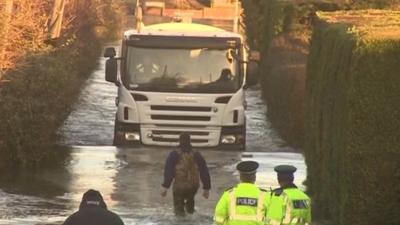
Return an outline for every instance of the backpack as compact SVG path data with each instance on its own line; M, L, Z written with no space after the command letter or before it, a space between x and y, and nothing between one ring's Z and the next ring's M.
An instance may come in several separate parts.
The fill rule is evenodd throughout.
M188 152L184 152L179 150L178 152L179 158L177 163L175 167L175 177L174 184L173 186L174 190L188 190L197 189L199 186L199 171L198 166L194 158L194 152L192 151Z

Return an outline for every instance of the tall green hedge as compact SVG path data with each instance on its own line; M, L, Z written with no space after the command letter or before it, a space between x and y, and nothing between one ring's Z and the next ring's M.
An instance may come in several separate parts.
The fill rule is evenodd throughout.
M306 85L305 152L308 171L307 185L314 202L314 215L331 220L338 225L364 225L368 224L391 225L400 225L400 80L400 34L400 14L396 12L380 11L345 12L320 14L321 21L315 27L311 43Z
M283 10L281 1L277 0L241 0L242 8L243 6L244 15L243 19L245 24L246 34L250 48L260 50L262 54L267 50L269 45L273 38L282 28L282 10Z
M302 26L299 28L293 27L301 23L306 24L312 11L318 10L331 11L339 9L343 5L327 0L306 0L302 1L284 0L240 0L243 10L243 21L245 25L245 29L248 43L252 49L259 50L262 54L266 54L269 49L271 41L278 35L284 33L288 33L293 30L303 30L306 29Z
M363 9L370 8L375 8L382 9L392 7L396 5L400 4L400 0L353 0L348 2L350 3L349 5L353 8L365 8Z
M272 122L272 126L285 141L289 145L298 150L303 147L304 133L304 98L306 70L306 65L309 45L308 41L309 35L305 34L295 36L291 34L283 34L278 36L272 41L263 61L261 69L263 71L260 80L262 87L263 96L267 103L267 117Z

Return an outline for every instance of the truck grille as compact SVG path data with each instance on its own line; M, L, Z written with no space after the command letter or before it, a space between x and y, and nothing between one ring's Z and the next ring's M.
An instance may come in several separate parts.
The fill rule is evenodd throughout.
M178 143L178 138L168 138L158 137L154 137L151 139L155 142L167 142ZM208 143L208 140L202 140L196 139L192 139L191 142L192 143L194 144L199 143Z
M164 130L154 130L153 129L152 134L157 135L179 135L183 132L181 131ZM190 131L185 133L189 133L192 137L193 135L200 136L208 136L209 134L209 132L204 131Z
M151 105L151 110L160 111L185 111L202 112L210 112L212 108L210 107L191 106L174 106L156 105Z
M193 128L204 128L208 127L204 125L199 125L183 124L155 124L155 126L159 127L163 127L180 128L184 128L188 127Z
M179 141L179 137L182 132L188 132L191 136L191 142L194 147L211 147L219 145L220 133L220 128L216 126L218 117L217 118L218 109L217 107L201 105L191 105L179 103L175 105L169 105L161 103L152 104L146 105L144 114L145 122L141 128L141 135L143 144L165 146L177 146Z
M193 127L167 127L151 125L141 126L141 130L142 140L144 144L166 146L177 146L179 141L179 135L183 132L190 134L191 138L191 142L193 146L198 147L206 147L217 146L219 142L220 133L220 129L216 129Z
M192 116L174 115L151 115L151 119L156 120L167 120L184 121L210 121L211 119L211 117L209 116Z
M179 141L179 135L184 132L190 134L191 138L191 143L195 144L198 143L207 143L209 142L210 132L206 131L185 130L163 130L153 129L149 132L151 132L150 138L155 142L161 142L166 143L164 142L176 143L176 145Z

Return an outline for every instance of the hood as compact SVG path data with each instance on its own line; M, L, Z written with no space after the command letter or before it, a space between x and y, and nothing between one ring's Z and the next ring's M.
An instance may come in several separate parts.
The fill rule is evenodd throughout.
M90 189L83 195L82 200L80 204L79 209L94 207L98 207L102 208L107 209L107 207L100 192L92 189Z

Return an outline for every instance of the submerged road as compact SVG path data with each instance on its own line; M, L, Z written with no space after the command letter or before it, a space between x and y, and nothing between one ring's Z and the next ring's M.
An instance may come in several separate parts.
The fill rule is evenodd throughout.
M23 174L7 179L0 179L0 224L16 224L20 225L45 224L61 224L68 215L77 210L83 193L90 188L97 189L102 193L109 208L119 214L127 225L143 224L162 225L194 224L205 225L212 224L212 215L215 204L223 190L236 183L238 174L235 170L235 166L239 161L248 159L257 160L261 164L257 178L257 184L267 189L277 187L273 167L278 164L289 163L298 167L296 174L296 183L301 185L307 175L302 155L295 153L293 149L284 146L284 142L275 134L265 116L267 110L261 98L260 90L256 88L247 90L248 109L247 114L247 139L248 143L246 152L228 151L221 151L210 149L200 150L207 161L209 165L212 183L211 197L205 201L199 194L196 198L196 212L194 216L176 220L172 212L172 198L170 190L166 199L160 196L160 187L165 159L171 148L148 147L134 148L115 148L112 144L113 127L115 110L114 99L116 95L116 86L104 81L104 59L100 57L98 69L92 73L81 93L81 97L60 132L63 137L62 144L71 148L71 155L64 168L52 169L35 173Z

